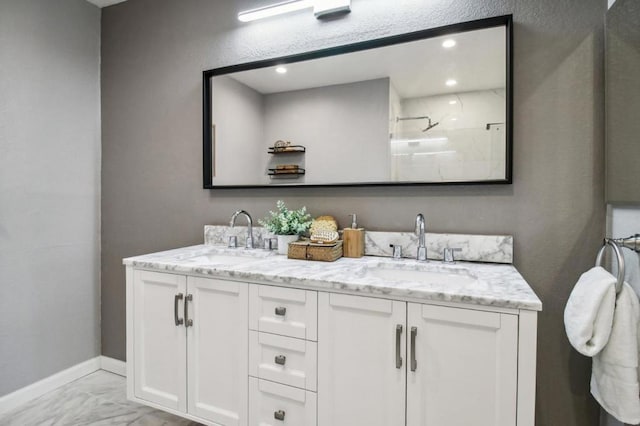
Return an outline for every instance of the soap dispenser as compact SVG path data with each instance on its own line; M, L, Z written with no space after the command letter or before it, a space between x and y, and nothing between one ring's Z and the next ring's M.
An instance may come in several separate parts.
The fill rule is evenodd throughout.
M345 228L343 231L343 256L351 258L359 258L364 256L365 239L364 238L364 228L358 228L356 213L350 215L352 219L350 228Z

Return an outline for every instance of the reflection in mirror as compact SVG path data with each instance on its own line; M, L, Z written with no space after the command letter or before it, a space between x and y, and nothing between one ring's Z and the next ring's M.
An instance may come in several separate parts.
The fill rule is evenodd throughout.
M438 35L400 43L379 41L378 47L304 60L292 58L205 72L205 115L205 162L210 161L210 171L205 166L205 187L245 186L446 183L477 182L510 183L509 88L509 19L505 16L500 25L464 31L443 31Z
M640 157L640 77L640 2L636 0L617 0L608 11L606 17L606 87L605 91L606 101L606 182L607 188L606 195L608 203L640 203L640 168L638 164Z

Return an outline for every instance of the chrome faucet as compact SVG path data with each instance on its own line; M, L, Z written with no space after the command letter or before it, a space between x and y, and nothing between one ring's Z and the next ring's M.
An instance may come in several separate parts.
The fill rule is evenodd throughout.
M419 261L427 261L427 252L425 242L425 220L423 214L419 213L416 218L416 225L415 232L419 238L419 242L417 251L417 255L416 259Z
M235 220L240 214L244 214L246 216L248 223L248 230L245 247L248 248L254 248L253 242L252 225L252 219L250 215L247 211L243 210L237 210L232 216L230 222L230 226L233 228L235 225Z

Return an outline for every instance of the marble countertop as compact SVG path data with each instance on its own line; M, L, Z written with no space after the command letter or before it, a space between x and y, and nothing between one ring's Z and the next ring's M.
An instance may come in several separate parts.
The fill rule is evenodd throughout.
M461 262L449 265L433 260L426 263L408 259L396 260L381 257L367 256L358 259L342 258L334 262L319 262L289 259L285 256L262 250L231 249L208 245L198 245L127 258L122 261L127 266L188 274L193 273L216 277L284 285L317 290L349 292L354 294L418 300L465 303L495 307L534 310L542 310L542 303L513 265ZM370 273L375 269L388 271L389 278L381 278ZM426 274L420 274L394 271L420 271Z

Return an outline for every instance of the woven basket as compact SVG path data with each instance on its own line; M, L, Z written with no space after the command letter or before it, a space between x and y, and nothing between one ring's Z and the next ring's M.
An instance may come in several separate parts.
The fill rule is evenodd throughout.
M329 244L317 244L304 241L293 242L288 245L288 258L293 259L321 261L332 262L343 256L343 242L340 240L335 243Z

